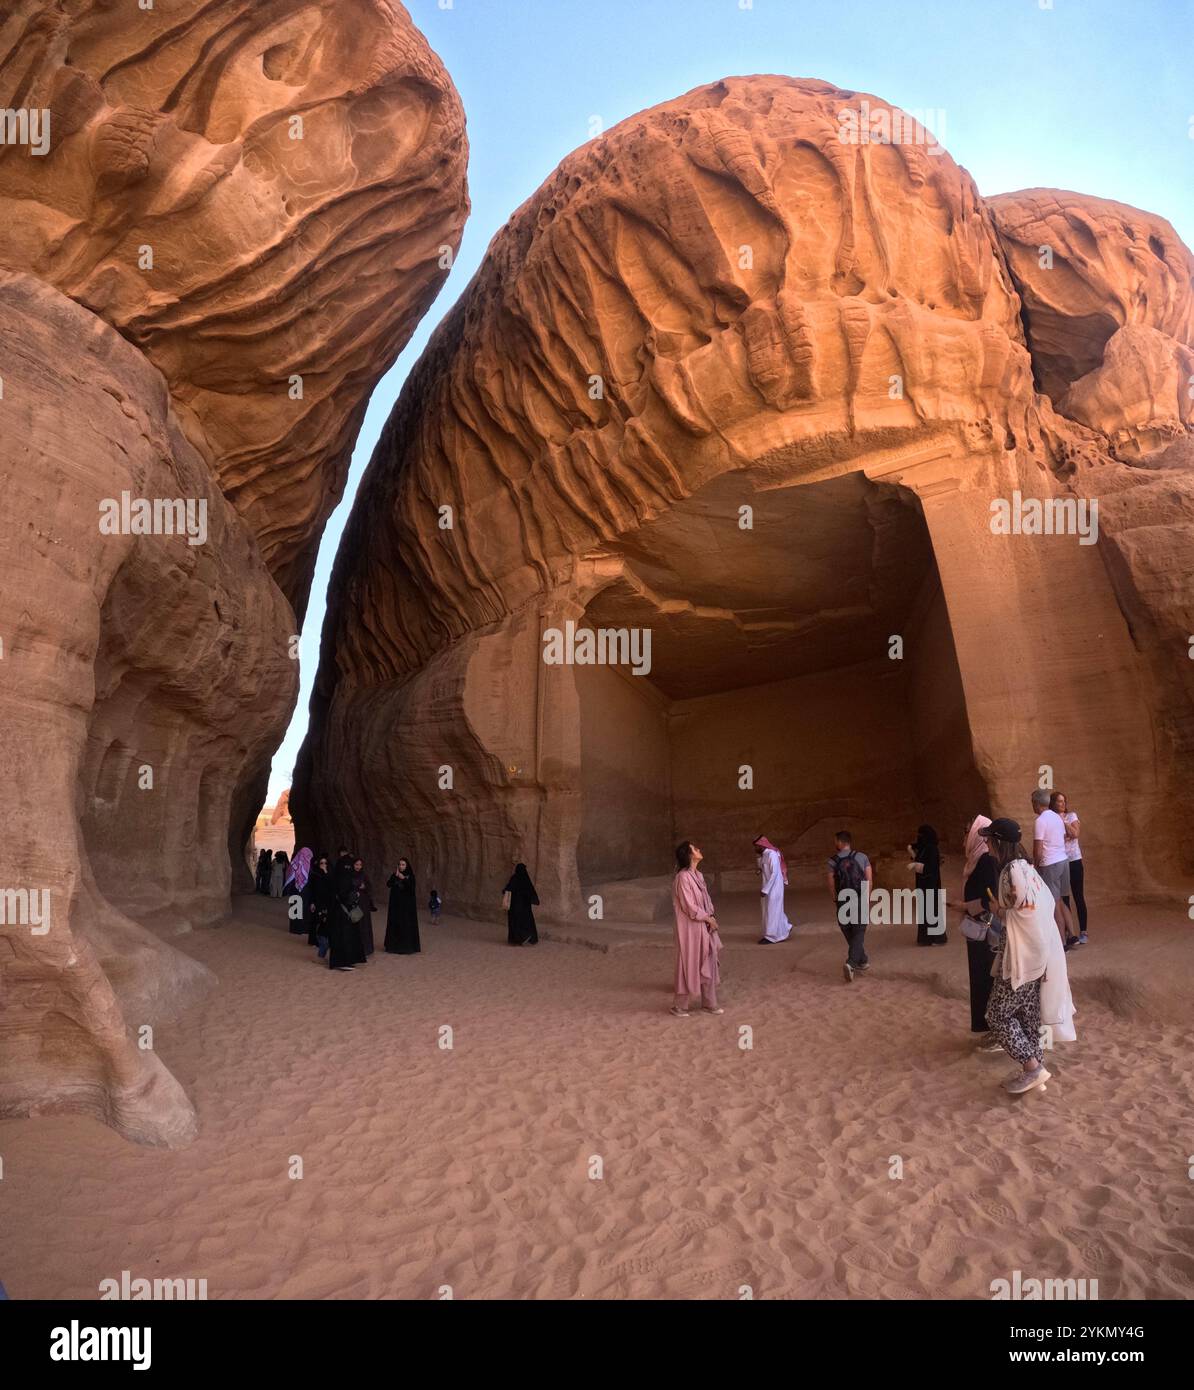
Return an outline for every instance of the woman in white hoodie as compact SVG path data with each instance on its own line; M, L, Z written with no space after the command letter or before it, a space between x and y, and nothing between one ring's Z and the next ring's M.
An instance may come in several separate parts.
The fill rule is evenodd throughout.
M998 903L1004 926L1003 942L992 965L993 986L986 1016L989 1027L1020 1068L1003 1083L1008 1091L1017 1095L1044 1084L1052 1076L1042 1062L1043 1041L1075 1041L1074 1010L1068 982L1065 953L1054 922L1054 904L1050 890L1031 863L1020 839L1020 828L1017 822L999 817L982 830L999 867Z

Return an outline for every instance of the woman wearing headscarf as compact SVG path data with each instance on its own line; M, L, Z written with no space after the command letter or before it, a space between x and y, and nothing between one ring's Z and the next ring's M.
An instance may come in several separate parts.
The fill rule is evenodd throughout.
M358 855L353 862L352 871L352 880L357 896L358 905L364 914L357 924L362 949L365 957L371 956L375 951L372 914L376 909L368 876L365 872L362 859Z
M271 870L271 857L268 849L263 848L259 853L257 863L255 877L255 891L264 895L269 895L269 878Z
M720 980L719 961L721 946L716 918L704 877L698 869L703 857L702 852L690 841L684 841L676 848L676 869L673 882L673 903L675 919L676 960L675 971L675 999L670 1011L675 1017L690 1018L689 999L700 994L703 1012L714 1014L725 1013L717 1002L717 986Z
M335 900L334 882L330 869L328 856L321 855L307 882L304 898L304 909L308 924L308 944L317 946L320 959L324 958L328 951L330 919Z
M1021 1065L1003 1084L1011 1094L1021 1094L1045 1083L1052 1076L1043 1063L1042 1022L1050 1030L1052 1041L1073 1041L1076 1037L1064 947L1055 926L1054 903L1051 891L1032 864L1020 840L1020 825L1011 819L997 818L982 832L990 842L999 870L997 900L1005 929L992 968L993 983L986 1020L1006 1052Z
M386 932L383 946L387 953L407 955L421 953L417 911L415 874L407 858L400 858L395 871L388 879L389 895Z
M293 892L300 897L302 912L296 917L292 915L290 921L290 933L301 934L309 908L306 889L310 874L312 859L312 851L305 846L297 852L289 867L283 886L283 891L293 887Z
M763 935L757 944L774 944L783 942L790 937L792 926L784 911L784 890L788 882L786 862L781 851L764 836L759 836L753 842L758 858L757 867L762 881L761 888L762 902L761 906Z
M944 913L940 911L941 862L937 833L931 825L923 824L918 828L916 842L908 847L911 862L909 866L914 875L918 947L945 944L947 940Z
M334 895L328 923L329 969L347 972L366 962L359 926L365 915L360 899L360 892L353 866L353 860L349 859L340 861L333 875Z
M537 944L538 939L533 910L540 902L524 862L515 863L514 872L506 884L503 894L507 908L508 944L514 946L529 946Z
M986 1011L992 987L992 953L998 946L1000 925L994 911L998 886L998 866L982 833L991 823L990 818L980 814L970 820L965 833L965 857L963 898L966 905L961 927L967 950L970 998L971 1032L985 1035L979 1044L981 1050L995 1051L1000 1046L986 1025Z
M283 888L288 868L288 861L285 851L278 850L273 857L270 879L270 897L279 898L283 895Z

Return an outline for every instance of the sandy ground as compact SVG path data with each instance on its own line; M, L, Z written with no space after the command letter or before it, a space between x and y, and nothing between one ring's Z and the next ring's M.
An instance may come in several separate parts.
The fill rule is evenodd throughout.
M726 929L722 1018L671 1019L669 938L607 926L558 932L535 949L509 949L499 927L450 919L424 928L422 956L381 956L351 975L317 969L304 939L287 935L279 903L246 897L229 925L182 940L223 982L207 1002L156 1035L158 1050L198 1104L202 1137L179 1153L135 1148L98 1124L78 1117L0 1122L0 1276L13 1298L94 1298L104 1277L205 1277L210 1297L440 1297L444 1285L458 1298L689 1298L788 1297L988 1298L994 1278L1097 1278L1100 1299L1194 1294L1189 924L1182 910L1098 906L1092 944L1070 958L1080 1040L1052 1053L1049 1092L1013 1100L998 1088L1010 1062L972 1054L962 941L918 951L909 927L871 929L872 974L848 987L839 976L843 947L821 905L797 903L798 940L761 949L749 924ZM302 1158L302 1179L287 1176L294 1155Z
M289 858L293 857L294 845L294 831L292 823L256 827L254 832L253 843L246 857L250 864L255 866L258 850L269 849L272 853L283 849Z

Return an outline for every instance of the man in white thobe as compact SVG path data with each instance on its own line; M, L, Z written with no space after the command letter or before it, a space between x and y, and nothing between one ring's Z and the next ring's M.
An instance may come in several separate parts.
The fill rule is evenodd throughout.
M776 944L787 940L793 928L784 911L784 891L787 884L786 863L780 851L764 836L760 836L753 842L758 856L758 867L761 877L761 906L763 934L758 944Z

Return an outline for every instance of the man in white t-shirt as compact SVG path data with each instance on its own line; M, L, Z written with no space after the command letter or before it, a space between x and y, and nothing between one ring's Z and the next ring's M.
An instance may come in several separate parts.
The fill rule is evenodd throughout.
M1033 790L1031 801L1035 817L1033 836L1033 863L1041 877L1049 888L1055 900L1055 916L1062 939L1068 950L1073 936L1069 911L1062 899L1070 894L1069 863L1066 851L1066 833L1064 823L1059 815L1049 808L1050 793L1044 790Z

